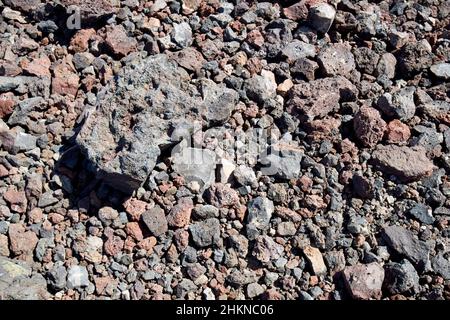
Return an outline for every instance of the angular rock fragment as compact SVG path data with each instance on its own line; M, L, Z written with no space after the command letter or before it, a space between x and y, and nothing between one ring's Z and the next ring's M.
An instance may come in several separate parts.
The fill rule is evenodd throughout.
M329 45L321 50L318 56L318 62L321 69L323 73L327 76L336 76L340 75L349 78L352 72L356 68L354 56L350 50L350 46L348 43L344 44L339 43L337 44Z
M450 79L450 63L437 63L439 64L432 65L430 68L430 70L436 77L445 79L446 80Z
M284 250L283 246L277 243L270 237L261 235L256 238L255 244L253 248L252 255L253 256L264 265L269 265L273 262L278 259L282 256Z
M380 113L375 109L367 106L363 106L357 113L354 118L354 127L357 138L366 146L370 147L374 147L383 138L384 132L386 128L386 123L381 117Z
M258 197L249 202L248 207L248 214L247 219L249 227L255 228L259 230L266 230L269 226L270 220L272 216L274 210L274 206L272 201L267 198Z
M414 116L416 111L416 107L414 101L414 94L415 90L414 87L407 87L392 93L385 93L384 95L380 96L377 102L377 105L380 110L388 116L398 118L402 120L409 120Z
M137 42L135 38L128 37L124 28L120 26L115 26L107 31L105 40L106 44L112 52L114 54L120 57L126 56L131 52L136 51Z
M155 206L155 207L147 211L142 214L142 219L145 224L149 230L153 235L157 237L163 234L168 230L168 226L164 211L159 206Z
M220 223L218 219L214 218L210 218L203 221L192 224L189 228L189 230L192 236L193 241L199 248L210 246L214 244L218 244L220 240Z
M79 12L82 18L90 19L93 18L99 18L99 17L117 12L119 8L116 4L116 1L108 0L58 0L58 2L62 4L65 8L75 8L76 10L75 12Z
M324 262L323 257L319 249L309 246L305 248L304 247L303 252L309 263L314 274L317 275L322 275L326 274L327 270L327 268Z
M38 241L36 234L32 231L27 231L22 224L11 224L9 227L8 233L10 241L10 246L12 253L20 259L28 261L32 259L33 253L34 250Z
M338 109L340 102L349 101L353 100L357 95L357 88L348 80L341 76L336 76L338 77L326 78L294 85L288 94L287 105L287 111L291 113L298 113L306 115L310 119L317 117L323 117L332 111Z
M424 242L417 239L412 232L400 226L388 226L383 229L382 237L386 242L389 247L399 254L409 259L419 271L422 271L429 267L430 262L429 259L429 249L428 245Z
M427 158L424 147L413 147L390 145L385 146L379 145L372 154L373 163L383 172L394 175L402 181L407 182L415 180L418 180L431 174L435 167L432 161Z
M448 255L440 253L433 258L431 262L432 264L433 270L440 275L446 280L450 280L450 260L448 256Z
M368 264L359 264L347 267L343 270L344 280L347 287L350 293L354 299L360 299L364 300L373 299L380 299L382 293L381 291L385 273L383 268L376 262Z
M4 257L0 257L0 300L42 300L49 299L51 296L47 289L47 284L45 279L42 275L33 273L31 268L32 267L22 261L14 260Z
M309 13L309 18L313 27L318 31L323 33L327 33L333 23L334 19L336 15L336 11L334 7L326 3L321 3L311 6Z
M208 149L188 148L184 148L181 152L174 155L173 166L174 171L178 173L185 178L185 182L188 183L195 181L199 183L201 191L207 189L215 180L216 157L214 152Z
M152 170L160 153L160 148L171 146L192 133L193 124L197 121L201 123L209 119L216 122L225 121L228 113L217 116L216 106L233 107L238 96L234 91L208 82L207 97L192 83L186 71L161 53L144 59L139 57L131 64L123 68L113 82L109 83L105 90L99 95L100 99L95 110L89 114L77 138L77 142L90 161L98 177L123 192L130 193L144 182Z
M82 288L87 287L89 284L89 275L87 270L86 267L82 266L75 265L71 267L70 267L68 271L67 281L67 285L69 289Z
M383 286L388 290L390 294L401 294L410 291L414 291L418 289L419 283L419 277L413 265L409 261L405 259L399 263L393 262L388 264L384 266L385 270L385 278Z

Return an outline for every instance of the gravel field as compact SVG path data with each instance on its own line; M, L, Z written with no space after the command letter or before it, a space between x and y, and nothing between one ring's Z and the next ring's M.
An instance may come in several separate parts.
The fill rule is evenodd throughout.
M320 0L281 1L167 0L142 1L138 0L0 0L0 299L90 300L95 299L132 300L350 300L450 300L450 0L384 0L380 1Z

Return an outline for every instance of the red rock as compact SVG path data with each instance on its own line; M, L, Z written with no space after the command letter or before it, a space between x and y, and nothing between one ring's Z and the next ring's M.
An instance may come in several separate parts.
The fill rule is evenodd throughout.
M106 254L110 256L114 256L120 252L121 252L124 246L124 242L119 236L113 235L107 239L104 244L104 250Z
M306 175L304 175L298 179L297 183L304 192L310 192L313 185L313 180L309 177Z
M139 220L141 216L147 209L147 203L143 201L137 199L129 198L124 204L125 211L130 215L132 221L139 221Z
M98 295L102 295L105 293L106 289L109 284L115 282L113 281L115 280L108 276L104 276L106 277L96 277L95 276L94 281L96 292Z
M151 254L153 251L154 246L156 245L157 241L155 237L151 236L152 237L148 237L140 241L139 242L137 245L139 248L146 250L148 254Z
M286 110L291 114L304 114L311 120L317 117L324 117L330 112L339 108L339 103L343 101L348 101L354 99L357 95L358 89L348 80L341 76L325 78L303 83L297 84L289 91L288 96Z
M25 227L21 224L17 223L18 224L10 224L8 231L9 238L10 242L10 248L14 255L19 257L19 259L28 260L32 258L33 251L37 245L38 239L35 233L31 231L26 231Z
M176 245L179 251L183 251L188 245L189 241L189 232L183 229L177 229L174 234L174 237Z
M234 207L239 205L239 196L236 190L232 189L228 185L220 183L214 183L206 192L206 197L210 204L218 208L229 207Z
M405 142L410 138L411 134L410 130L408 126L397 119L396 119L388 123L386 134L386 138L387 142L392 143L398 143Z
M309 246L308 246L302 250L305 256L309 263L312 270L315 275L321 275L326 274L327 270L327 269L324 262L323 257L319 249Z
M95 29L89 28L91 29L83 29L78 31L72 38L70 42L70 46L69 48L74 52L83 52L89 49L89 41L93 35L97 34L96 33Z
M131 52L136 51L137 47L137 41L133 38L127 36L125 29L121 26L117 26L110 28L107 32L105 41L107 45L114 54L122 57L127 55Z
M378 169L388 174L394 175L403 182L407 182L421 179L422 178L431 175L435 167L432 161L427 158L426 151L423 147L412 147L392 145L382 146L384 145L379 145L376 150L372 154L372 161Z
M43 213L41 208L38 208L36 207L31 210L27 212L29 222L32 223L38 223L42 222L44 218Z
M282 295L275 289L269 289L263 293L262 298L264 300L282 300Z
M78 89L79 82L79 78L73 65L71 60L71 56L67 56L64 60L57 62L53 67L53 74L54 76L52 80L52 93L56 94L65 95L70 95L74 97L76 96Z
M186 69L192 71L196 71L200 69L202 69L201 68L205 62L205 60L200 52L195 49L191 47L189 47L179 51L178 51L172 54L172 58L181 66Z
M22 69L15 63L8 61L3 61L1 62L0 63L0 76L7 76L12 77L20 75L20 74L22 71Z
M247 60L247 62L246 67L249 71L252 76L256 74L259 74L262 69L262 65L261 60L255 57L253 57Z
M248 33L247 38L248 43L258 48L261 48L264 43L264 38L260 31L256 29L254 29Z
M25 66L24 66L23 70L28 74L36 76L49 77L51 76L50 70L51 62L49 58L45 55L42 55L41 57L34 59Z
M9 175L9 172L7 168L5 168L1 163L0 165L0 178L5 177Z
M363 106L357 113L354 118L354 128L357 138L362 142L364 146L370 147L374 147L383 137L384 133L386 129L386 125L385 121L381 117L379 111L371 107Z
M322 119L317 119L310 122L306 124L308 131L308 135L312 140L317 141L322 141L325 139L332 141L340 140L340 132L341 120L336 118L326 117Z
M16 103L14 99L14 94L10 93L2 93L4 94L0 94L0 119L2 119L7 116L11 114L14 110Z
M171 210L167 218L169 226L181 228L189 224L192 210L194 206L191 198L181 198L178 202Z
M300 1L289 7L283 9L283 12L286 17L287 18L295 21L298 20L303 20L307 19L308 15L308 8L305 1Z
M347 288L354 299L358 299L367 300L372 298L376 299L380 299L382 294L381 290L384 278L384 269L378 263L374 262L366 265L360 264L346 267L343 271L344 279Z
M130 222L126 224L125 229L126 233L136 240L139 241L143 239L144 237L141 229L138 223L136 222Z
M23 213L26 212L27 204L27 199L24 191L18 191L11 187L4 193L3 197L10 205L11 210L19 213Z

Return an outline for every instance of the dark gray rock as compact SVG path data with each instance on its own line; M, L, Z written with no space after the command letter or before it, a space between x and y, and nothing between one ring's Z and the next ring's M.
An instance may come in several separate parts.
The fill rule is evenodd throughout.
M51 288L52 288L57 291L64 289L66 287L66 283L67 273L66 268L60 263L56 263L53 267L47 274L47 281Z
M431 262L432 264L433 270L440 275L446 280L450 280L450 259L448 258L448 254L444 254L440 253L434 257L433 258Z
M286 46L282 51L282 56L290 63L292 63L299 59L304 58L314 58L316 55L316 51L315 46L296 39L295 39L287 45Z
M194 208L193 213L196 218L201 219L215 218L219 217L219 209L214 206L210 205L199 205Z
M247 225L250 227L255 228L259 230L264 230L268 229L271 218L274 210L274 206L272 201L267 198L263 197L257 197L249 202L248 207Z
M383 287L387 289L391 295L402 294L410 291L414 292L418 290L419 282L419 277L413 265L407 260L402 260L401 263L391 262L384 266L385 270L385 279L383 285Z
M189 138L195 122L201 124L205 121L225 120L222 109L218 115L216 105L233 108L238 95L231 90L208 81L196 81L200 88L204 87L206 92L213 93L206 96L190 80L188 73L165 55L159 54L144 59L138 57L121 70L118 75L98 96L99 101L95 110L89 113L77 138L77 142L91 163L99 178L116 188L128 193L138 188L146 179L152 170L160 153L160 148L171 146L184 138Z
M428 269L430 265L429 256L430 247L424 242L419 240L412 232L400 226L390 226L384 228L382 234L383 239L384 239L389 247L397 253L405 257L412 262L417 269L421 272Z
M189 226L189 230L191 234L193 242L200 248L219 244L220 240L220 224L219 220L214 218L210 218L200 222L195 223Z
M416 110L416 106L414 101L414 97L415 87L407 87L400 90L396 91L392 93L385 93L384 95L380 96L377 102L377 106L382 112L388 116L398 118L402 120L408 120L412 118L415 114Z

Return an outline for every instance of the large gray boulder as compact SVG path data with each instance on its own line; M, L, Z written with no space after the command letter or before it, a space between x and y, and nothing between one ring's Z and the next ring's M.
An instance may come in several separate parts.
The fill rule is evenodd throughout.
M101 179L123 192L130 193L141 185L151 172L163 149L174 145L183 139L190 140L190 135L197 129L223 123L228 119L238 100L238 95L235 91L219 85L208 79L191 80L187 72L164 54L159 54L145 58L137 58L122 69L114 80L106 86L105 90L101 93L95 110L88 115L77 137L77 141L83 152L91 162L93 168Z
M14 260L4 257L0 257L0 300L38 300L49 299L51 296L47 289L47 284L45 278L39 274L33 273L31 267L23 261Z

